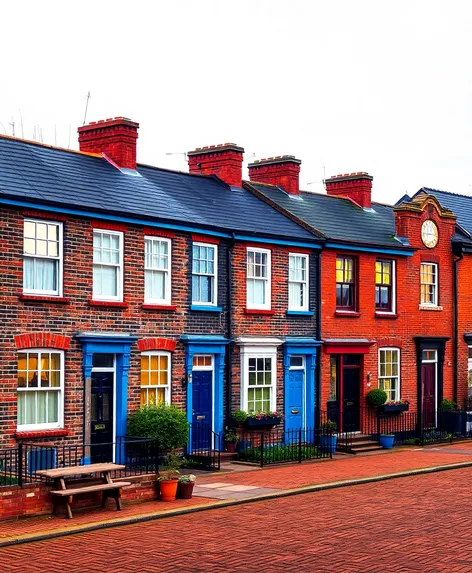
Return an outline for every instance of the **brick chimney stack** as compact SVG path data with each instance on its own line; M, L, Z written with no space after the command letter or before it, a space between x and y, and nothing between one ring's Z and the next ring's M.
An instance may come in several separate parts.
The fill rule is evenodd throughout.
M290 195L300 195L299 182L299 177L301 161L290 155L285 155L259 160L248 165L249 175L251 181L276 185L280 187Z
M106 154L109 158L121 168L136 170L136 152L139 124L123 117L116 117L89 123L89 124L78 128L80 151Z
M338 196L348 198L355 202L363 208L371 208L371 197L373 176L365 172L354 173L334 176L325 180L327 194L333 196Z
M233 143L226 143L213 146L198 148L193 151L188 152L188 158L189 172L194 173L208 175L216 175L226 183L231 186L242 187L242 166L244 149Z

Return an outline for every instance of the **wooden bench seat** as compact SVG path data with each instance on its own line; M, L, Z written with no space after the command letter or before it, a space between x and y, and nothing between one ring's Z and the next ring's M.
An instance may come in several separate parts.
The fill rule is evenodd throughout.
M111 482L113 483L98 484L87 486L68 489L62 490L56 490L49 492L53 495L62 496L71 496L83 493L98 491L104 491L108 490L117 489L131 485L131 482Z

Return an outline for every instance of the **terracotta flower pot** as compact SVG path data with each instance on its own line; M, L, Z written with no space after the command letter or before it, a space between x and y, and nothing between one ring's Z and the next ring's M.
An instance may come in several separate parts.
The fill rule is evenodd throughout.
M174 501L176 498L178 482L178 477L177 479L163 480L160 481L160 489L161 501Z
M236 448L237 442L225 442L225 447L226 451L230 453L234 453L236 450Z
M192 498L195 482L189 482L185 483L178 483L177 492L177 497L180 499L190 499Z

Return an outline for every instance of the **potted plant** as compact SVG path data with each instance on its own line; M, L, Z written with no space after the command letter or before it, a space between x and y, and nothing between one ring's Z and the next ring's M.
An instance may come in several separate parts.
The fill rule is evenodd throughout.
M389 400L379 407L379 411L386 413L400 413L409 409L409 401L401 399L399 400Z
M184 462L184 457L177 455L174 451L167 455L167 461L165 469L158 478L158 480L160 487L160 495L161 501L174 501L176 498L179 479L180 476L179 469Z
M369 391L366 396L366 401L369 406L373 407L377 407L382 406L386 402L388 397L386 392L380 388L376 388Z
M380 437L379 442L382 447L386 449L391 449L393 448L395 436L392 434L380 434Z
M439 416L440 428L450 434L457 434L462 433L464 424L463 419L464 417L461 411L459 411L456 403L451 400L445 399L440 403Z
M196 476L193 474L186 475L181 475L178 480L177 491L177 498L182 499L191 499L193 494L194 484L195 486Z
M337 424L333 421L329 420L321 424L320 427L321 432L320 435L320 447L325 450L327 450L332 453L336 452L337 442Z
M254 429L258 428L271 427L278 425L282 421L283 416L280 412L276 411L260 411L258 412L252 411L247 414L247 418L245 422L245 426L249 429Z
M224 437L225 449L227 452L234 453L236 449L236 445L238 440L238 436L233 429L229 429L225 432Z

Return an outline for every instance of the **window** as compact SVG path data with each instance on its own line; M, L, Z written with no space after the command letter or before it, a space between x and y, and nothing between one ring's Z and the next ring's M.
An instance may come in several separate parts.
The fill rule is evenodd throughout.
M202 305L211 305L215 306L217 303L217 246L203 243L193 243L192 281L192 302Z
M272 406L274 389L273 384L272 358L256 357L250 357L248 360L248 383L247 410L250 412L255 412L275 410Z
M123 233L113 231L95 230L93 234L93 298L97 300L122 301L123 295L123 290L122 286L123 278Z
M394 262L387 260L376 260L376 311L383 312L395 312L394 289Z
M420 300L422 305L438 306L438 290L437 286L438 282L437 275L438 277L438 271L437 264L433 263L421 263L420 272L421 296Z
M271 278L271 254L269 250L264 249L248 248L247 251L247 309L265 309L270 310L271 306L271 286L270 282Z
M289 254L289 298L288 309L298 311L308 311L308 278L309 256L304 254Z
M17 422L19 430L58 428L62 427L63 405L63 353L58 351L38 350L19 351L18 358L18 389Z
M469 399L472 398L472 347L468 345L468 392L467 396Z
M31 220L24 220L23 256L23 293L30 294L56 296L62 296L62 224Z
M171 271L170 267L171 257L171 240L151 237L145 237L145 302L157 304L170 305L171 301Z
M170 354L159 352L146 352L141 354L141 405L157 405L163 403L170 404L171 399L170 390Z
M336 260L336 308L342 310L355 310L355 263L353 257L338 256Z
M379 388L384 390L387 394L389 400L400 400L400 351L396 348L381 348L379 351L379 374L378 378L379 382Z

